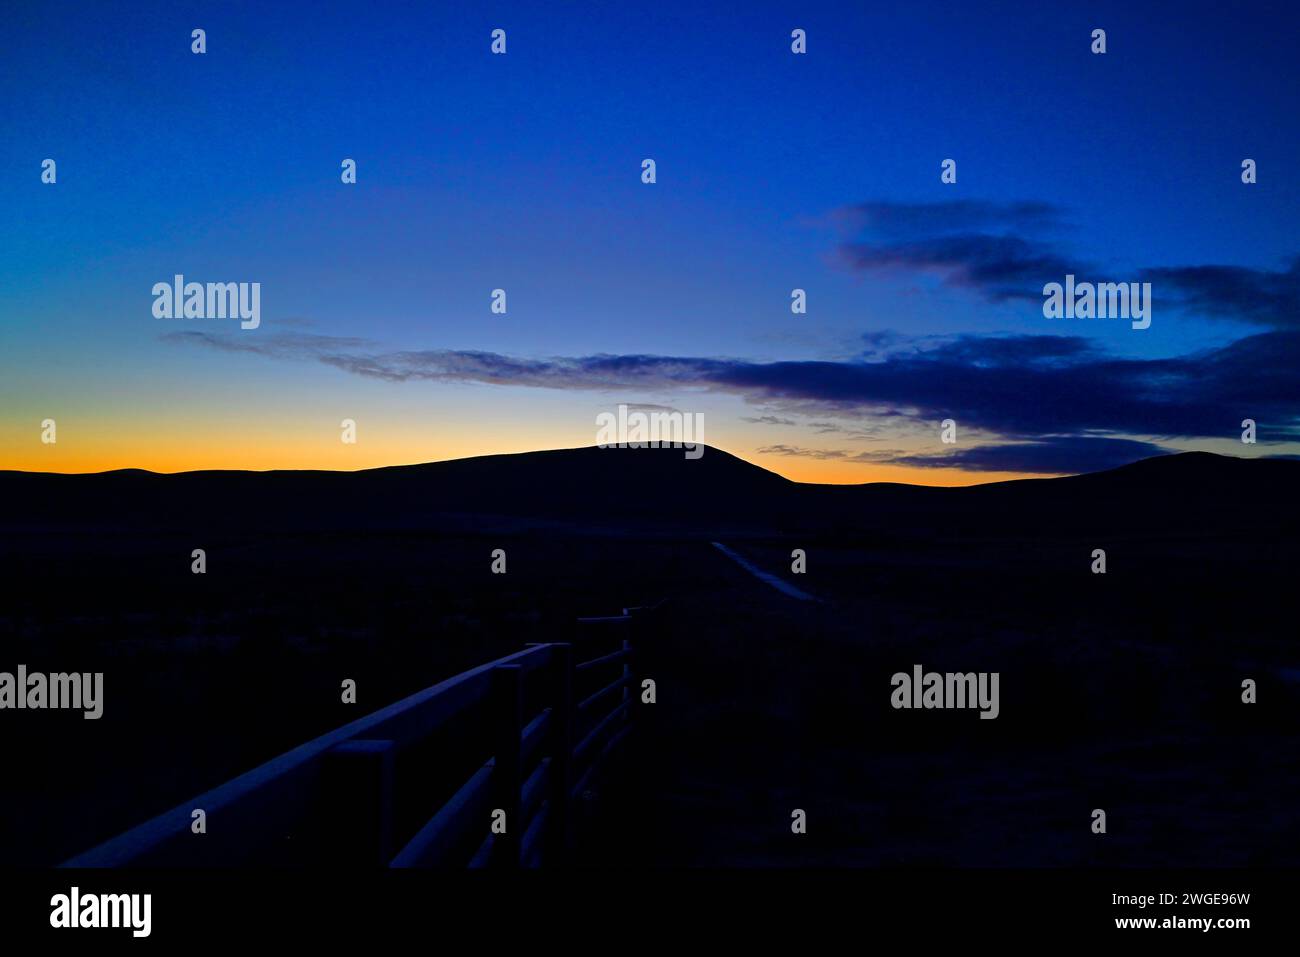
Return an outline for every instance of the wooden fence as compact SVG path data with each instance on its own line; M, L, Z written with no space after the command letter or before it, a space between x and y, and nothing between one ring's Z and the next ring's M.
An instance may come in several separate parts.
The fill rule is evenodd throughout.
M317 738L65 862L65 867L193 867L345 865L379 867L531 867L564 860L573 842L575 806L604 759L630 735L638 688L634 680L634 645L653 609L627 609L619 616L580 619L573 642L540 644L462 673ZM205 812L207 833L192 832L195 809Z

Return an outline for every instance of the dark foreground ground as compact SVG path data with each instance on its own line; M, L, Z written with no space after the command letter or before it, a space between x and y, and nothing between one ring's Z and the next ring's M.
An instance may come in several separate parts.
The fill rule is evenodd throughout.
M658 703L637 709L640 733L621 774L591 796L587 865L1300 865L1300 753L1297 749L1300 665L1293 628L1297 553L1293 463L1144 462L1125 473L978 490L812 490L747 472L699 489L674 471L643 488L646 450L629 450L638 476L572 477L551 514L533 518L468 511L409 520L410 512L317 520L282 501L276 520L232 521L236 508L211 494L190 508L149 508L160 496L148 477L89 494L31 476L0 476L0 490L38 507L7 513L0 563L9 598L0 613L0 670L105 671L105 717L93 723L73 714L4 712L4 774L0 792L0 863L51 865L309 738L456 672L536 641L568 639L575 617L667 600L640 666L658 685ZM932 671L1000 671L1001 717L982 722L975 711L893 711L890 676L917 663ZM717 540L822 600L800 602L761 582L710 545ZM191 575L189 552L205 546L209 573ZM340 703L341 679L358 681L359 704ZM508 574L490 574L492 548L507 549ZM791 549L807 550L807 574L790 574ZM1089 572L1095 547L1107 549L1108 574ZM1258 682L1259 704L1241 703L1242 679ZM791 810L807 811L808 834L791 834ZM1090 833L1092 809L1107 811L1107 835ZM529 482L533 513L554 485Z
M1092 575L1069 547L937 548L907 566L849 548L812 549L805 585L827 599L822 605L794 602L699 547L699 590L679 603L646 668L658 678L659 704L638 714L649 721L647 754L631 771L634 816L614 813L628 844L595 850L596 861L635 857L660 864L737 865L1251 866L1300 864L1300 758L1295 745L1300 701L1293 637L1268 620L1268 598L1250 605L1242 596L1286 593L1288 580L1265 562L1226 569L1213 552L1184 543L1127 543L1128 555L1167 562L1164 573L1138 580ZM1000 671L1001 716L981 721L974 711L903 711L890 708L890 675L918 663L937 671ZM742 548L754 560L779 569L786 543ZM1241 679L1257 680L1260 703L1241 703ZM789 831L793 808L808 812L807 835ZM1091 811L1107 811L1107 835L1091 834Z

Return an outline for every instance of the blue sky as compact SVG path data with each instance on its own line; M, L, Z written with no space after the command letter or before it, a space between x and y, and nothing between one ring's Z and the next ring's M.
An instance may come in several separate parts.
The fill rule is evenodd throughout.
M3 437L14 467L352 467L593 442L595 411L626 400L707 412L712 442L798 478L964 481L1061 468L1077 450L1079 470L1155 447L1285 453L1300 396L1267 390L1260 448L1242 449L1233 428L1259 398L1227 381L1205 401L1224 404L1221 436L1202 414L1152 424L1106 413L1011 423L984 382L957 392L818 388L815 374L788 388L774 363L834 362L828 382L888 336L890 356L966 344L907 374L940 375L987 337L1081 337L1098 357L1187 363L1253 335L1271 335L1260 354L1294 359L1298 191L1291 169L1300 145L1294 60L1300 15L1288 4L1087 4L1064 12L1043 4L759 4L702 13L692 4L619 5L138 3L127 8L55 3L10 12L0 41L0 358ZM1153 326L1045 319L1033 298L1007 298L963 272L970 263L914 256L974 209L981 239L1015 237L1035 261L1086 263L1094 281L1155 277ZM149 289L179 271L198 281L261 281L264 324L257 330L153 317ZM1034 363L1073 367L1066 376L1030 376L1045 409L1077 409L1089 378L1075 348L1038 350ZM937 443L942 406L984 443L1026 442L1023 456L999 452L996 471ZM420 376L376 381L356 359L425 353ZM768 367L757 377L664 369L674 357ZM635 376L592 376L592 356L644 357ZM337 418L351 413L375 441L337 449ZM854 267L845 250L889 247L890 269ZM34 442L46 414L70 423L57 451ZM907 251L876 227L910 209ZM508 315L490 314L489 292L507 289ZM808 315L789 312L793 287L808 290ZM1049 213L1028 223L1007 211L1038 203ZM489 54L494 27L507 30L508 55ZM358 183L339 183L342 158L357 159ZM41 184L40 161L57 159L58 184ZM958 183L940 183L939 162L957 159ZM1057 446L1041 457L1030 439L1059 432ZM1242 158L1258 161L1259 182L1241 184ZM793 28L807 30L808 54L790 53ZM208 53L190 53L192 28L206 29ZM640 183L642 158L656 159L658 183ZM1089 52L1094 27L1107 30L1107 54ZM550 363L518 377L505 359ZM1098 429L1120 444L1096 460ZM1167 366L1133 372L1148 390ZM1064 278L1028 272L1028 286Z

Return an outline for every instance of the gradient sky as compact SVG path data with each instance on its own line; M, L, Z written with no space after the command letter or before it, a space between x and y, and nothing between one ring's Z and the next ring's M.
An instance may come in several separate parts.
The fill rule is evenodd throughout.
M7 10L0 51L0 467L40 470L364 467L594 443L596 414L626 401L704 413L706 441L799 480L954 484L1103 468L1164 450L1197 448L1251 455L1300 452L1300 235L1300 88L1294 71L1300 16L1292 3L1089 3L748 4L702 13L696 4L189 3L49 4ZM1135 332L1126 321L1044 319L1040 289L1071 269L1089 281L1152 281L1152 328ZM151 286L178 273L193 281L260 281L263 324L247 332L230 320L155 319ZM1259 421L1259 445L1239 442L1244 417ZM508 30L508 55L488 52L494 27ZM940 419L958 422L958 445L939 442ZM792 288L807 289L808 315L790 313ZM357 185L339 182L342 158L357 159ZM358 422L358 444L339 442L341 419ZM488 309L494 287L507 289L507 316ZM940 161L957 159L958 183L940 183ZM808 31L808 54L790 53L793 28ZM58 444L40 443L42 419L57 420ZM1094 27L1107 29L1107 54L1089 52ZM1244 157L1258 161L1258 184L1240 182ZM207 30L207 54L189 52L193 28ZM44 158L58 161L57 185L40 183ZM644 157L657 160L658 183L640 183Z

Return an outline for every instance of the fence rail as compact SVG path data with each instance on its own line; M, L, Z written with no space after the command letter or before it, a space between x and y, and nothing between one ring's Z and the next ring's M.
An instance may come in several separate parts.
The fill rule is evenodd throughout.
M619 616L580 619L573 642L537 644L452 677L291 750L68 861L65 867L213 867L246 865L289 866L322 863L386 867L531 867L564 859L573 843L574 804L606 757L624 742L631 729L636 638L655 609L631 608ZM194 810L203 809L211 834L191 832Z

